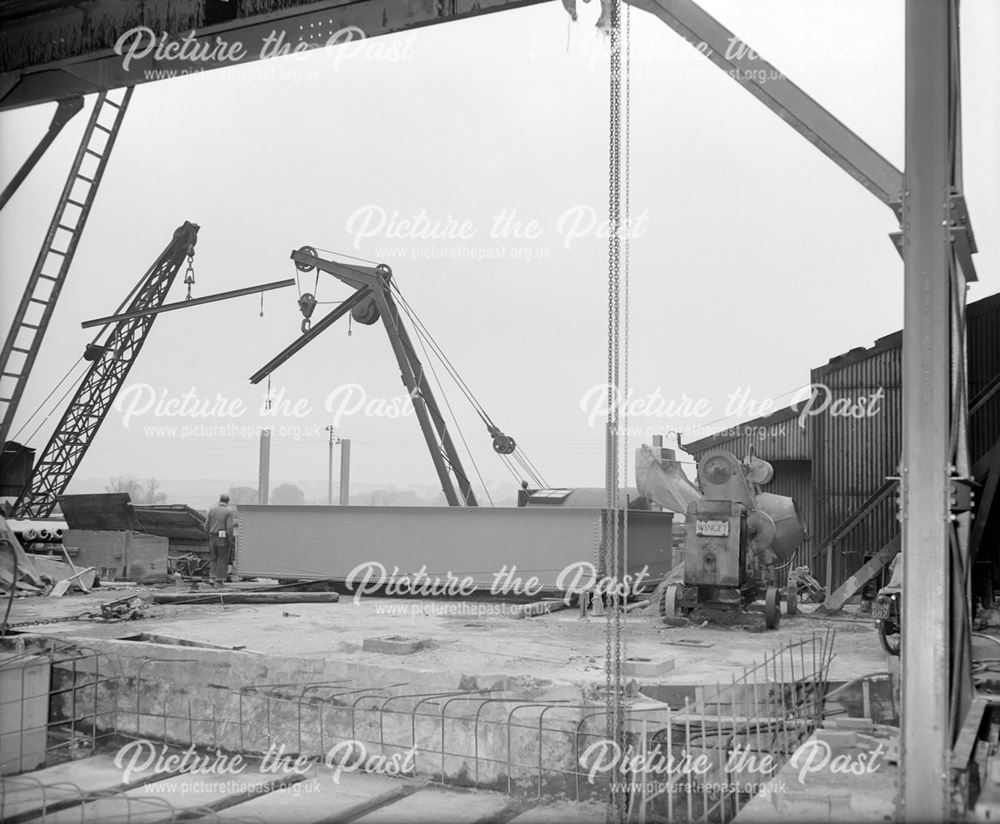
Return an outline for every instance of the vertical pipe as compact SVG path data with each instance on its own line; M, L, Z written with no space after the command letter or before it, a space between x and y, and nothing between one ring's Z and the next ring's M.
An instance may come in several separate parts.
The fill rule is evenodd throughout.
M652 447L655 455L659 458L661 455L661 450L663 446L663 435L652 435ZM655 511L664 511L664 508L654 503L650 503L650 508ZM626 460L629 460L629 456L626 456Z
M259 504L264 505L268 504L269 496L269 473L270 451L270 439L271 433L269 429L262 429L260 435L259 467L258 488L258 500Z
M340 497L339 502L341 506L347 506L349 502L350 470L350 453L351 443L350 439L340 439L341 448L340 467Z
M333 426L325 427L329 433L328 452L328 498L327 502L328 506L332 506L333 502L333 463L334 441L334 430Z
M949 618L948 492L949 454L949 247L948 222L950 149L948 135L951 103L950 3L937 0L907 0L905 24L905 167L903 207L904 261L902 536L904 564L902 654L902 813L905 821L950 820L948 784L949 722L948 636Z

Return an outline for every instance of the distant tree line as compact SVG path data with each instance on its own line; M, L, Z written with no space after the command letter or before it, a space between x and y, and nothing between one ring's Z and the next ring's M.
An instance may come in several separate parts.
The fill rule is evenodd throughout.
M161 483L155 478L151 478L141 481L132 474L125 476L118 476L111 478L105 488L108 493L128 493L132 503L143 505L157 505L167 503L168 495L162 489Z

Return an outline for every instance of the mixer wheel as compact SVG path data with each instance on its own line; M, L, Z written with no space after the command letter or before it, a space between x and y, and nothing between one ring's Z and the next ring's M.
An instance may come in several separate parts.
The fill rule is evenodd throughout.
M674 584L668 586L664 592L660 607L660 612L662 617L671 619L684 617L680 605L681 589L679 585Z
M768 629L776 629L780 622L780 591L775 587L771 587L766 590L765 599L765 622Z

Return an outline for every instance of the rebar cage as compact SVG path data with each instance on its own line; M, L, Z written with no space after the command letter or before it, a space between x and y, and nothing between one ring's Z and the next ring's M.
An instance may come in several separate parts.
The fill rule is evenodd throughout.
M301 683L226 684L218 671L195 659L126 658L59 641L3 660L4 771L21 773L3 778L0 819L12 821L78 805L81 820L107 820L106 800L127 797L123 821L215 815L221 807L179 808L161 797L144 796L141 789L178 771L151 772L132 782L96 792L67 780L49 784L32 776L29 770L115 750L137 740L153 743L165 752L239 753L259 764L298 761L317 773L387 772L427 783L494 790L527 800L605 801L613 789L627 793L629 820L729 821L766 784L821 721L836 632L826 629L784 645L724 683L699 686L676 707L632 687L625 699L625 747L606 739L606 707L600 694L591 701L555 700L491 689L422 690L404 682L374 685L345 680ZM263 792L301 780L302 775L278 773ZM170 664L170 679L157 674L159 664ZM20 679L20 693L7 687L9 679Z

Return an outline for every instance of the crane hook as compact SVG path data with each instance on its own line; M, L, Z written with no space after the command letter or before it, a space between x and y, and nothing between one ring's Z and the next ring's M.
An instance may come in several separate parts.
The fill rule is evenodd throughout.
M311 317L317 304L317 300L313 294L306 292L301 295L298 300L298 305L300 310L304 317L300 327L303 334L309 331L311 324Z

